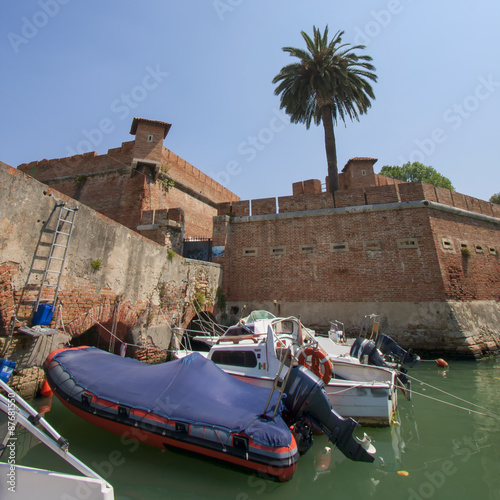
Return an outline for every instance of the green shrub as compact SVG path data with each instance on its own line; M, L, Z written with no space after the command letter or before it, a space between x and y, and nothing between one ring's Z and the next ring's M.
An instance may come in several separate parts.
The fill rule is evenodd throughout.
M469 259L472 255L471 250L466 246L462 246L461 248L461 252L462 256L466 259Z
M97 271L101 269L102 265L102 260L100 259L96 259L91 262L91 266L93 270L93 271Z

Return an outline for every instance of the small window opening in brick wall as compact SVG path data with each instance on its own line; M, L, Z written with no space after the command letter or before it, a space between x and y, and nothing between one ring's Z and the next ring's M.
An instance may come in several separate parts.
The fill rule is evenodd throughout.
M306 254L312 254L316 252L316 246L313 244L303 244L305 245L300 245L300 252Z
M443 249L449 251L454 252L454 245L452 240L447 238L442 238L441 240Z
M399 239L397 240L397 244L398 248L403 249L408 249L419 248L419 244L417 239L415 238L409 238L407 239Z
M273 255L283 255L287 252L285 252L285 247L283 246L274 246L270 248L270 254Z
M349 248L348 243L346 242L342 242L338 243L330 243L330 251L333 252L348 252Z
M493 247L489 247L489 251L490 255L497 255L497 250Z
M251 248L243 248L243 256L256 256L257 254L257 248L253 247L249 247Z
M480 254L484 254L484 249L482 245L478 244L477 245L476 243L475 248L476 253Z
M366 170L362 170L361 172L362 176L366 176L367 175Z
M363 243L363 247L364 251L369 252L377 252L382 250L382 243L379 241L364 241Z
M154 136L151 134L149 134L147 139L149 143L150 142L153 142Z

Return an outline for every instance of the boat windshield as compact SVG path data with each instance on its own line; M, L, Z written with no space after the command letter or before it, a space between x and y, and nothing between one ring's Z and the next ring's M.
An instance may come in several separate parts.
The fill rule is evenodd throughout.
M296 344L301 345L303 341L302 336L302 330L300 321L296 318L292 317L288 317L290 318L276 319L273 323L273 328L275 333L279 336L290 336Z
M245 323L246 324L250 323L254 323L259 320L270 320L275 318L275 316L271 313L265 310L256 310L251 312L248 316L242 319L241 322Z

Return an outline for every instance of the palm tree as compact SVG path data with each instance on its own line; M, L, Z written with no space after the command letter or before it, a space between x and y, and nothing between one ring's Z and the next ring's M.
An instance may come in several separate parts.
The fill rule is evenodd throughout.
M273 80L274 85L279 83L275 90L276 95L281 95L280 107L289 115L292 123L305 123L308 130L312 121L317 125L323 122L325 137L325 144L328 167L329 189L332 194L339 188L334 124L340 119L345 123L346 118L359 120L359 115L364 114L371 105L370 99L376 99L369 81L376 82L377 77L373 72L376 68L369 62L373 59L367 55L357 55L353 51L366 49L363 45L342 44L343 31L338 31L329 43L328 38L328 26L326 26L323 34L314 26L312 40L304 31L300 32L306 43L307 50L290 47L283 47L283 51L288 52L290 56L297 57L300 61L284 66Z

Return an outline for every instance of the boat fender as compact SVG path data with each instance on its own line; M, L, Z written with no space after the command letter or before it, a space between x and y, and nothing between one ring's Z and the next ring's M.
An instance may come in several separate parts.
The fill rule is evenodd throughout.
M299 354L298 361L299 365L305 366L317 376L322 379L325 385L327 385L331 379L333 371L333 365L326 352L320 349L310 346L305 349L304 351ZM311 363L309 364L306 359L310 356L311 358Z
M50 398L53 394L53 392L48 383L47 378L45 378L40 393L42 397Z
M317 471L324 471L329 469L331 461L331 447L325 446L321 451L317 453L315 461L315 467Z

